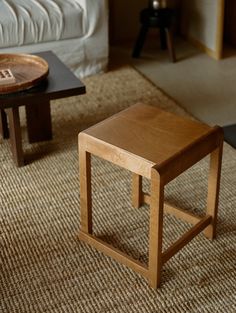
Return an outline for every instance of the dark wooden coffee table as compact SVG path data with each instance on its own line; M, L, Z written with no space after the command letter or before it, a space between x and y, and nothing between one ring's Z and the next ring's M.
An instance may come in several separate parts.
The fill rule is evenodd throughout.
M48 62L50 71L47 79L39 85L28 90L6 95L0 95L0 133L5 139L10 137L13 159L15 164L19 167L24 165L24 157L22 145L19 111L19 106L25 106L27 122L28 139L30 143L48 140L52 139L52 126L50 108L50 100L84 94L86 91L84 84L61 62L55 54L50 51L35 54L43 58Z

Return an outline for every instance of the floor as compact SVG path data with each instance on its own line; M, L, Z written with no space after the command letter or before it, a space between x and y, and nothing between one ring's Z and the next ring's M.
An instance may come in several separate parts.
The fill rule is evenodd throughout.
M226 57L219 61L214 60L191 45L182 39L177 38L175 42L176 48L177 62L173 64L169 60L167 51L161 51L158 42L154 36L150 36L147 40L144 47L140 59L131 59L132 47L133 43L116 46L111 48L111 57L118 62L127 62L135 66L138 70L169 95L188 111L200 120L211 125L217 124L221 126L236 124L236 50L229 48L225 48Z

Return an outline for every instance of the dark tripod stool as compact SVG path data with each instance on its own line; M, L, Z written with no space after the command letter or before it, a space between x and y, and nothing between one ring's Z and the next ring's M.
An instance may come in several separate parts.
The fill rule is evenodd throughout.
M134 48L132 56L135 58L139 57L145 41L147 33L150 27L154 28L155 27L160 29L160 35L161 47L163 50L168 47L170 58L174 63L176 60L173 41L173 33L172 29L175 17L175 10L169 8L155 9L147 8L142 10L140 14L140 22L142 25L137 39Z

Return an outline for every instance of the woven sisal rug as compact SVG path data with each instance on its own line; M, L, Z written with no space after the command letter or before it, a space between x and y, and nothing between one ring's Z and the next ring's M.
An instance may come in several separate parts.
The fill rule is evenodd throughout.
M0 313L21 313L32 312L36 313L87 312L166 312L170 313L185 312L218 312L236 313L236 152L229 146L225 144L224 153L217 239L211 242L202 235L197 237L166 264L163 272L162 287L156 291L151 289L142 277L79 241L77 235L80 224L80 212L77 147L77 135L79 131L136 102L142 101L183 115L187 114L169 98L130 67L123 67L104 74L85 79L87 87L87 95L58 101L52 104L54 139L50 142L28 145L25 130L24 111L21 112L23 129L24 149L28 165L18 169L12 164L9 143L1 140L0 167L0 255ZM92 158L93 170L94 220L96 234L143 262L148 262L147 248L149 207L145 206L135 211L131 206L130 195L130 173L97 158ZM203 213L206 197L208 158L206 158L166 187L166 196L168 200L195 212ZM190 226L166 215L165 220L164 249L177 238ZM145 181L145 189L149 188L148 181Z

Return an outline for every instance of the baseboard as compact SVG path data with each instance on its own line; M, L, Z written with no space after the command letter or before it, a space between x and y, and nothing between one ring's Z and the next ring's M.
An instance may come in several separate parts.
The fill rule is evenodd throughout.
M186 39L199 49L204 52L211 57L217 60L220 60L221 58L221 53L220 53L217 51L215 51L211 49L206 46L201 42L198 40L194 38L190 35L185 35Z

